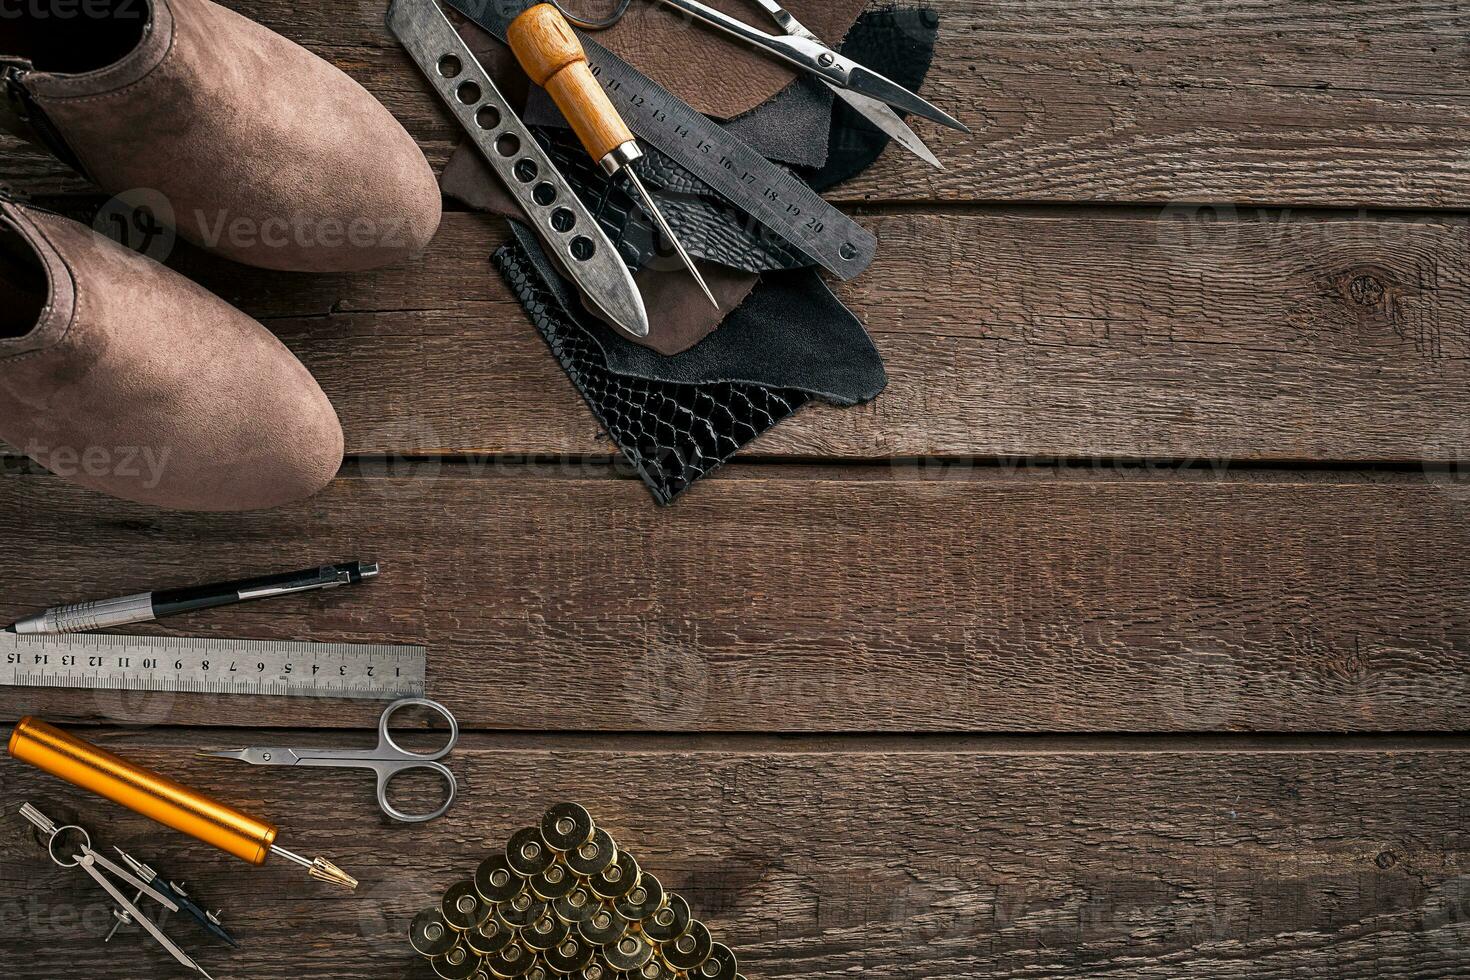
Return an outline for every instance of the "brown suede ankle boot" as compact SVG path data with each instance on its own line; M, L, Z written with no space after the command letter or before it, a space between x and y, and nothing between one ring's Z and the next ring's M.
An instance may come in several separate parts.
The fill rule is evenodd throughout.
M340 467L344 441L333 406L301 363L260 324L176 273L68 219L0 200L0 438L67 480L114 496L173 509L227 511L273 507L309 496L330 481Z
M424 245L438 228L441 200L434 174L414 140L379 102L345 74L292 42L208 0L86 0L62 18L45 3L20 5L13 16L0 18L0 124L48 147L113 195L140 190L182 236L207 249L249 265L292 271L352 271L390 264Z

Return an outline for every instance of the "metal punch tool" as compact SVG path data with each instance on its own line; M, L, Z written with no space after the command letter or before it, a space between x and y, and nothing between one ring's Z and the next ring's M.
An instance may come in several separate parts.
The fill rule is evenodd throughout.
M527 221L545 246L547 254L575 284L590 309L634 338L648 337L650 326L643 296L618 250L524 123L435 0L393 0L386 19L389 27L524 212Z
M434 820L449 810L457 795L457 781L452 772L438 761L448 755L458 743L459 731L456 719L442 704L426 699L405 699L390 705L384 712L379 723L379 743L375 749L337 749L270 747L253 747L235 750L200 752L204 756L237 760L260 766L293 766L370 769L377 774L377 801L382 812L393 820L404 823L421 823ZM431 753L417 753L402 748L393 737L391 722L394 715L401 710L416 706L426 708L438 714L448 723L450 736L445 747ZM388 797L388 786L394 778L415 770L428 771L438 775L446 786L447 794L443 804L431 812L416 815L402 812L393 806Z
M168 896L95 850L87 830L75 825L58 825L28 802L20 808L20 815L47 837L47 849L52 861L62 868L80 868L115 902L129 921L136 922L180 964L207 980L213 980L208 973L144 914L135 901L130 901L104 871L137 890L140 900L146 896L173 913L179 911L179 905ZM63 846L68 838L75 838L75 845Z
M901 145L936 168L945 169L935 155L894 109L902 110L967 134L971 132L962 122L910 90L830 48L775 0L754 0L774 18L786 36L767 33L698 0L658 0L818 78L840 98ZM624 0L616 12L606 20L591 22L567 15L576 26L593 31L610 27L625 14L632 0Z

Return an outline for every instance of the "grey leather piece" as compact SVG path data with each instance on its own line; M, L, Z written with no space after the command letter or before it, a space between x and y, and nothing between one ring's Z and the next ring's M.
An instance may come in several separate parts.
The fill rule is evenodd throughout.
M822 166L827 160L830 142L830 125L835 99L833 91L819 82L805 76L797 79L770 100L750 111L725 123L725 128L770 159L795 166L812 168Z

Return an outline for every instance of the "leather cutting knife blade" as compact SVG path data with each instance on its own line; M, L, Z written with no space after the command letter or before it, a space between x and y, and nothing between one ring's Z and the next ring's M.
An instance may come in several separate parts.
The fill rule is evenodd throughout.
M435 0L394 0L387 14L387 26L405 48L522 209L532 227L558 266L577 286L586 303L599 315L634 337L647 337L650 328L644 301L632 275L609 238L500 91Z

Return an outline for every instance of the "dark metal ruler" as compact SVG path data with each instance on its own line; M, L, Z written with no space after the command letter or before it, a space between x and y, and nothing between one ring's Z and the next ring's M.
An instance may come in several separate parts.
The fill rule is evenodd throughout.
M846 281L864 272L877 254L877 238L828 202L793 174L771 162L739 138L700 113L582 33L591 68L631 128L640 137L676 161L763 227ZM503 41L507 24L525 5L498 0L446 0L450 5Z
M28 636L0 633L0 686L21 686L387 700L424 696L427 652L422 647L99 634Z

